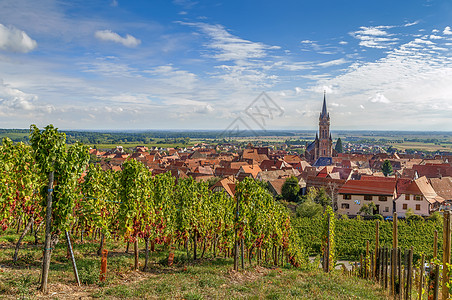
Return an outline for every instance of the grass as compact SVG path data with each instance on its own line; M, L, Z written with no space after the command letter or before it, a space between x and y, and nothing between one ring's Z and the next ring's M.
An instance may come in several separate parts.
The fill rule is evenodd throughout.
M215 258L208 257L194 262L187 259L185 251L175 250L175 266L166 266L168 252L161 248L151 254L150 267L148 272L130 270L133 264L133 252L125 253L125 244L107 239L106 246L109 251L107 281L103 283L99 282L100 258L95 254L99 243L86 238L83 244L74 236L74 250L82 286L78 287L74 282L74 277L70 260L66 258L66 243L62 239L53 252L49 280L50 295L54 298L62 299L91 297L101 299L200 299L221 298L236 299L240 298L259 299L381 299L385 298L384 292L371 282L355 278L343 276L339 270L329 274L325 274L319 270L303 271L290 267L284 268L249 266L236 273L232 268L233 261L229 258ZM33 236L27 235L20 251L18 261L14 264L11 258L14 251L14 243L18 236L13 230L9 229L5 232L0 232L0 298L17 299L30 299L43 297L38 291L42 254L42 235L39 245L33 245ZM144 263L144 251L140 251L140 262ZM144 250L141 243L139 249Z

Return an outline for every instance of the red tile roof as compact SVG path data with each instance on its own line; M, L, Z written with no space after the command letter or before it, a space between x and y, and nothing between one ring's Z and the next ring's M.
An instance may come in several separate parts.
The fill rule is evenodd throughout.
M396 180L390 181L366 180L349 180L337 191L341 194L367 195L386 195L391 196L394 194L396 187Z

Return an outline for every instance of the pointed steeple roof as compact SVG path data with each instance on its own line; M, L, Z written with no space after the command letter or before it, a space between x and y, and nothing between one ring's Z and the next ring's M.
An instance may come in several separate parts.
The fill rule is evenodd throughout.
M322 118L326 116L328 117L329 113L328 115L326 104L326 91L324 91L324 97L322 111L320 117Z

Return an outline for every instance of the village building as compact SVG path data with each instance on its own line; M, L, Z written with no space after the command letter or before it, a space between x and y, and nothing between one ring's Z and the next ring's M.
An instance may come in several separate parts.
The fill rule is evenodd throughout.
M407 211L411 210L414 214L422 216L428 216L433 212L439 209L439 208L446 200L437 194L427 178L424 176L414 180L405 180L401 179L398 181L397 188L398 196L395 202L395 208L398 216L405 217Z
M383 178L377 178L358 180L348 180L338 191L337 206L337 211L339 214L343 214L351 216L356 216L360 214L360 210L365 204L369 205L372 201L376 207L374 214L379 214L385 217L393 215L393 205L394 201L397 197L396 186L396 182L395 178L389 178L381 177Z

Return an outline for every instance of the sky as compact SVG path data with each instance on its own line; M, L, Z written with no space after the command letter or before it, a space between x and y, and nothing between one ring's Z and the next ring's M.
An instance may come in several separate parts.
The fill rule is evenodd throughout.
M0 0L0 128L28 128L32 123L42 127L50 123L61 129L167 130L176 129L226 130L237 127L254 130L309 130L316 129L325 93L331 120L331 130L397 130L452 131L452 1L422 0L379 1L325 0L311 1L297 0L267 1L141 0L66 1L62 0Z

